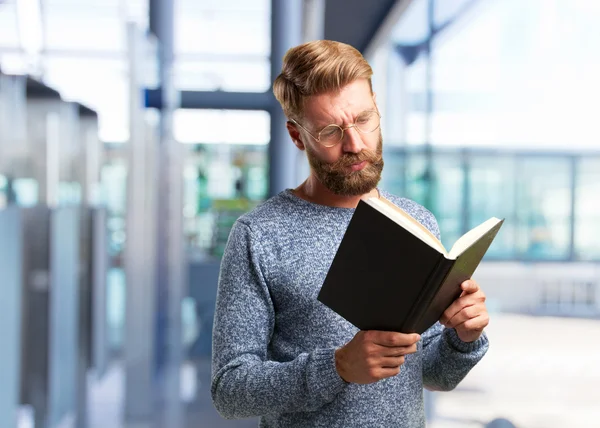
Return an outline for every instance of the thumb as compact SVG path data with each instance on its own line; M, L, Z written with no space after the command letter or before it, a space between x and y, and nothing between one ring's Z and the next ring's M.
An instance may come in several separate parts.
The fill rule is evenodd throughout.
M480 289L479 288L478 284L474 281L470 279L465 281L461 284L461 288L463 291L463 295L467 294L471 294L476 292Z

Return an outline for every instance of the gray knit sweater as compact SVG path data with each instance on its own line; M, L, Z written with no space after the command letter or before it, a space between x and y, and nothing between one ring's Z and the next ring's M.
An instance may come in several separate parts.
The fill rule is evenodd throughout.
M454 329L445 329L439 323L423 334L416 353L408 355L399 375L368 385L346 383L335 369L334 351L352 339L359 330L315 299L353 213L354 209L328 207L307 202L286 190L240 218L232 229L221 265L213 333L212 378L211 392L216 409L226 418L242 418L260 416L260 427L425 427L423 388L446 391L454 388L487 351L488 341L485 335L473 343L462 343ZM383 196L407 211L439 237L439 230L433 215L417 203L382 192Z

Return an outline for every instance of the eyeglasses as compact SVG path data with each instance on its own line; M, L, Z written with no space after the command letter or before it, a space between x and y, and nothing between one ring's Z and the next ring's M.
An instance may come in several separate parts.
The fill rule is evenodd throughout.
M341 142L344 137L344 131L354 127L359 132L363 134L371 133L377 130L380 126L380 122L381 116L377 110L367 110L360 113L357 117L354 123L345 128L340 127L339 125L333 124L328 125L319 132L316 137L308 130L294 119L289 119L294 123L307 132L312 138L325 147L332 147Z

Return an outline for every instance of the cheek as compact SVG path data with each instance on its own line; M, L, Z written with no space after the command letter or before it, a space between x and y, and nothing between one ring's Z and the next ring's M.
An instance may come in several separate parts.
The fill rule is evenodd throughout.
M337 161L342 154L341 149L341 145L330 148L319 148L311 147L309 154L314 158L315 158L321 162L330 163Z
M380 137L380 135L377 131L369 134L363 134L363 141L367 148L371 151L375 152L377 149Z
M343 153L338 149L337 148L328 153L326 153L321 156L322 161L323 161L330 164L335 162L339 160Z

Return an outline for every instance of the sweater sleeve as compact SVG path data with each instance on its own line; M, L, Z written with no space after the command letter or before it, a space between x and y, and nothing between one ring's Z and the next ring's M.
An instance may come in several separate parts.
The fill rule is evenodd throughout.
M462 342L453 328L445 328L439 323L437 323L422 335L423 347L423 379L424 387L433 391L448 391L454 389L487 352L489 345L488 339L485 333L478 339L471 343Z
M489 348L488 338L484 332L480 338L471 343L463 342L458 336L455 329L444 327L438 322L422 335L423 349L423 379L424 387L433 391L448 391L454 389L483 357ZM428 212L423 224L439 239L441 239L438 223L432 213Z
M281 413L316 410L333 399L347 385L335 369L334 349L319 349L299 355L291 361L281 362L269 360L267 351L275 323L274 306L260 264L261 245L246 224L238 220L232 229L221 264L213 330L211 395L216 408L224 418L241 418L265 415L271 413Z

